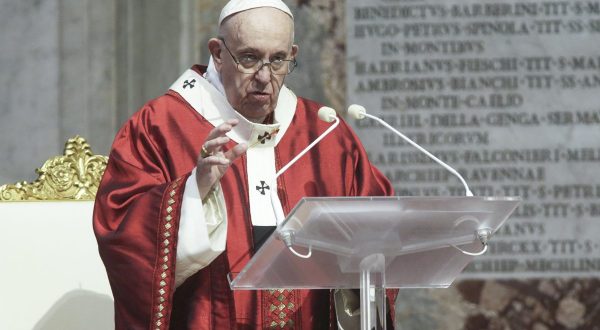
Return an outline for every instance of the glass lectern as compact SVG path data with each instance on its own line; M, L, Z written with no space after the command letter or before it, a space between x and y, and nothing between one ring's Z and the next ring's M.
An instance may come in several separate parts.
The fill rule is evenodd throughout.
M515 209L520 201L519 197L319 197L303 198L239 274L230 274L230 284L233 290L285 289L338 289L361 288L361 328L370 330L377 322L376 308L385 312L385 288L398 288L448 287L458 275L477 254L486 248L487 241L498 229ZM385 328L385 313L381 313L379 321Z

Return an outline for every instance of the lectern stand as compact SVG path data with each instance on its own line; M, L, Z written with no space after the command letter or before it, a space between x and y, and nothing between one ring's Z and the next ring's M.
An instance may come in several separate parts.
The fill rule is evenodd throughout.
M376 307L385 312L385 288L398 288L448 287L478 252L482 251L490 236L502 225L517 206L521 199L514 197L345 197L337 198L303 198L284 221L239 274L230 274L230 284L233 290L286 289L340 289L361 288L361 328L371 330L377 323ZM385 313L380 313L380 323L385 329Z

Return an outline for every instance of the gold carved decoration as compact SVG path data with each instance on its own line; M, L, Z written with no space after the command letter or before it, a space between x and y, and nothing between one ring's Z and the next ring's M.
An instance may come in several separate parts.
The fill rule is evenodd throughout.
M90 146L85 139L79 136L75 136L66 142L63 156L59 156L48 159L41 168L37 169L38 179L31 183L24 181L13 184L7 184L0 186L0 201L52 200L94 200L100 181L106 167L108 158L102 155L93 155Z

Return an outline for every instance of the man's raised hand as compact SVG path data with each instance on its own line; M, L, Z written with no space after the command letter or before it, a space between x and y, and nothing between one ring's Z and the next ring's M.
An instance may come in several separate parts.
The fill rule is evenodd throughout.
M222 124L214 128L208 135L202 147L200 154L197 159L196 175L196 179L201 198L204 199L225 173L232 162L246 152L248 147L244 142L227 151L223 151L223 146L230 142L230 138L225 135L234 128L238 123L238 119L229 119Z

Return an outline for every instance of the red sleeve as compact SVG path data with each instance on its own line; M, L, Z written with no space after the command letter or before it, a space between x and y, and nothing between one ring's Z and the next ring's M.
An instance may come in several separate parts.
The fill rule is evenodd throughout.
M160 153L148 131L147 114L152 109L146 108L137 113L118 133L109 156L109 161L96 197L93 224L101 257L105 265L115 301L115 321L117 329L146 328L160 324L168 324L169 309L174 284L175 248L179 219L180 203L187 174L177 178L172 178L168 170L166 157Z

